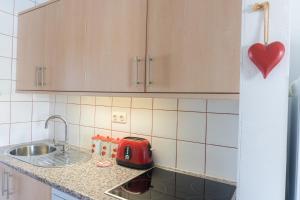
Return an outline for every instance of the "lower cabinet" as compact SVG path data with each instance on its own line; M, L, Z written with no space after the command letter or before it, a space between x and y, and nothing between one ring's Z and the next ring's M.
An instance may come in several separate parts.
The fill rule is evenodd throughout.
M67 194L62 192L55 189L52 189L52 200L80 200Z
M51 200L51 187L48 186L28 176L21 174L18 172L2 164L0 164L0 173L1 183L0 181L1 187L0 200L42 200L40 199L47 200Z

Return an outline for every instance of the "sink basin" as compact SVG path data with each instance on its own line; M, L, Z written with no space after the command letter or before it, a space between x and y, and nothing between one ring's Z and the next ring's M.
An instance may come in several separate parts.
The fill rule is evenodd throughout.
M46 144L39 144L35 145L31 145L18 147L10 151L9 153L14 156L39 156L48 154L53 152L56 151L56 148L52 146L50 146Z
M50 142L40 142L38 143L29 143L12 147L6 150L6 154L14 158L19 160L36 166L43 167L63 167L69 165L75 164L81 162L86 162L90 160L92 156L90 152L76 147L70 146L67 152L63 152L60 146L56 147Z

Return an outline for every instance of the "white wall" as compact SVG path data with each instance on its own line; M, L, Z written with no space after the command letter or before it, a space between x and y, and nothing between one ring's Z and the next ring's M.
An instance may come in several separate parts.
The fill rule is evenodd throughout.
M291 15L292 19L291 30L292 30L291 37L291 57L290 64L291 62L290 68L291 66L290 73L290 82L291 82L299 78L300 78L300 11L300 1L298 0L293 0L291 1L292 11L291 9L292 14Z
M243 7L243 28L242 51L241 84L240 107L240 153L239 158L238 199L243 200L281 200L285 199L286 150L287 132L288 87L289 79L289 43L290 35L289 16L290 10L289 0L274 0L270 1L271 6L270 15L270 23L271 27L270 38L271 41L278 40L283 42L286 47L286 54L283 60L280 64L270 75L265 81L260 73L251 62L248 57L247 52L250 45L256 42L263 41L263 34L262 23L263 17L262 13L250 13L251 5L257 3L257 0L244 0Z

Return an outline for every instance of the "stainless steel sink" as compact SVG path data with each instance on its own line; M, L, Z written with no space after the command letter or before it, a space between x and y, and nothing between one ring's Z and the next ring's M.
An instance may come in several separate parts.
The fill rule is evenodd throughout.
M16 148L10 151L9 153L14 156L36 156L45 155L53 152L57 150L55 147L47 145L48 144L33 144L35 145L31 145L21 146Z
M20 145L15 146L7 149L6 154L14 158L19 160L36 166L43 167L63 167L69 165L75 164L81 162L86 162L91 159L92 155L89 151L83 150L73 146L69 147L68 151L63 152L61 146L56 147L52 143L48 142L41 142L39 143L31 143Z

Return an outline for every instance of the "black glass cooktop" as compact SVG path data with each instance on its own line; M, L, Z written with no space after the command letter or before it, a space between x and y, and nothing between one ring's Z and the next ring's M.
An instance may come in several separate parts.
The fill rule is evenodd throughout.
M118 198L124 200L124 199L129 200L232 200L235 192L236 187L231 185L226 184L184 174L176 172L170 171L165 170L160 168L154 168L139 176L107 192L110 195Z

